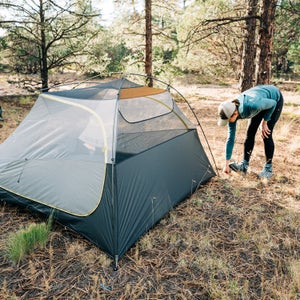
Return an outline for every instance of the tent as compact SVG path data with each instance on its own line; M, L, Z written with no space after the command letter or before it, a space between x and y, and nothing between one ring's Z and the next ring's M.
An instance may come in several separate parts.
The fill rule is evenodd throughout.
M53 212L56 220L79 233L91 241L113 258L116 266L120 257L148 230L177 204L191 195L199 185L203 184L216 175L202 146L195 126L184 114L174 100L168 88L152 88L122 78L108 82L98 83L88 87L41 93L27 116L11 135L0 146L0 199L25 206L32 210L48 215Z

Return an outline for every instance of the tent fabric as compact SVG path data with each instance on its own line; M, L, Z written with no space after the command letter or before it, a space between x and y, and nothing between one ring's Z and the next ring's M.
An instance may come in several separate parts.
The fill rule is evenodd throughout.
M146 87L123 78L90 87L42 93L27 116L14 132L0 146L0 199L19 204L48 215L53 211L56 219L87 238L116 260L128 250L138 238L160 220L170 209L193 193L199 185L209 180L215 173L200 142L196 126L184 115L168 90Z

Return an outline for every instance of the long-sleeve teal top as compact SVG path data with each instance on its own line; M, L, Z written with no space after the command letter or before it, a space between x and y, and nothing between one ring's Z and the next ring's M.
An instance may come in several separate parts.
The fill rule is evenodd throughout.
M226 144L226 160L230 160L231 158L235 140L236 130L236 123L238 119L249 119L253 117L262 111L265 111L264 120L269 121L273 112L274 112L276 106L281 97L281 94L278 88L272 85L259 85L245 91L238 96L236 100L239 100L240 104L238 109L239 115L236 121L232 123L228 122L228 132Z

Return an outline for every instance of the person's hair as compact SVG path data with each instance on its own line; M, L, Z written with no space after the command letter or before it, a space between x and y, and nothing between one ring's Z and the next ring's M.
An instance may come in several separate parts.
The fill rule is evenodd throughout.
M239 107L240 103L238 99L236 99L231 102L235 104L237 108Z
M228 119L227 118L227 117L224 112L222 108L219 113L220 118L224 120Z

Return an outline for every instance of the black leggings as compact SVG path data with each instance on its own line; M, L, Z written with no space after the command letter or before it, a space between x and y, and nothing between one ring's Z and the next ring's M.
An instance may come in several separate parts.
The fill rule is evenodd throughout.
M272 134L274 127L280 116L283 106L283 99L282 94L279 100L273 113L270 120L266 123L271 131L268 137L263 139L264 143L264 147L266 160L266 163L271 164L273 158L274 152L274 148L275 148ZM244 160L249 161L254 147L255 141L255 136L257 132L259 126L265 114L265 111L261 111L261 112L249 120L247 129L246 138L244 144Z

